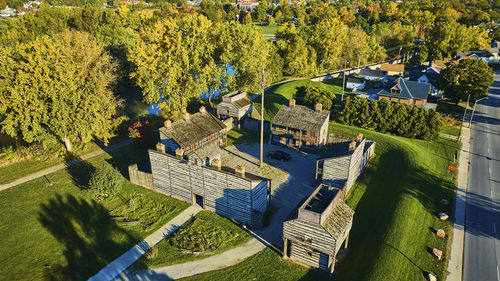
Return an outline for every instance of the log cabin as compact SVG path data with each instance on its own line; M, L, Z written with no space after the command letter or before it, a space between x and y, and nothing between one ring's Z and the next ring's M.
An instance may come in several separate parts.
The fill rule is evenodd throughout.
M272 143L278 144L313 152L317 151L327 143L328 127L330 112L322 109L322 104L317 104L314 110L302 105L296 105L295 99L291 99L288 106L282 106L271 122Z
M244 224L258 228L263 226L263 216L269 205L271 183L269 179L254 175L246 172L243 166L232 168L222 166L219 159L213 160L210 166L203 166L193 165L183 158L183 149L176 149L176 156L166 153L162 143L158 143L158 150L148 150L153 182L153 189L157 191L183 201L199 205L205 209L212 211L228 218L234 219Z
M236 91L223 96L222 98L222 102L217 105L217 114L220 120L232 117L234 121L233 127L240 128L240 120L252 112L252 106L251 102L248 98L246 92L240 91Z
M300 207L296 218L288 221L284 221L283 228L284 252L283 259L290 259L295 262L333 273L335 266L337 254L342 247L347 248L349 233L351 229L354 215L354 211L343 201L342 190L331 186L320 184L316 189L306 200Z
M191 115L184 111L183 118L173 123L169 120L164 121L164 127L160 128L160 142L164 145L166 153L175 154L177 150L181 150L184 156L190 164L201 166L204 165L210 165L213 160L220 159L220 155L219 146L223 144L223 141L226 136L226 125L217 118L205 110L205 107L201 106L198 113Z

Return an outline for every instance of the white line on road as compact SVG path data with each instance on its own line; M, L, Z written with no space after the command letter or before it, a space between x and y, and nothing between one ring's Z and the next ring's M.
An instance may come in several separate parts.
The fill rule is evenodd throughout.
M497 268L497 280L500 281L500 275L498 265Z

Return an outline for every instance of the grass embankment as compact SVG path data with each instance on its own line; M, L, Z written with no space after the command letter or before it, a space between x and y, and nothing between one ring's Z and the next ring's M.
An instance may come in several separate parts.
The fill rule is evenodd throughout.
M104 154L82 163L48 175L48 179L53 182L54 186L48 186L45 178L40 178L0 192L0 272L0 276L6 280L40 280L49 275L54 275L61 280L85 280L111 261L121 255L132 246L177 215L189 205L187 204L131 184L126 179L128 165L147 159L146 149L131 145L109 154ZM93 200L90 193L85 190L89 177L98 165L104 161L108 161L124 175L124 185L118 196L98 203ZM107 214L129 216L115 211L131 205L136 208L139 203L129 204L128 199L132 196L145 198L141 204L140 216L155 215L159 209L165 211L163 216L147 228L140 225L128 225L114 220ZM50 265L50 269L43 269L46 264Z
M160 242L157 246L157 257L150 259L143 257L139 262L138 266L146 266L151 268L164 266L193 260L202 259L212 255L217 254L238 246L245 242L249 241L252 237L236 223L228 219L211 212L204 211L197 214L194 219L180 227L171 237ZM188 251L199 252L194 254Z
M342 78L336 78L327 80L320 82L311 81L310 79L305 79L292 81L281 84L275 85L266 90L264 99L265 105L264 119L270 121L274 117L283 104L288 105L289 99L294 98L297 100L297 104L302 104L304 92L306 86L324 86L323 90L335 94L336 98L335 102L336 104L340 101L342 92ZM254 109L261 113L261 97L259 96L253 101ZM345 90L345 97L354 94L346 89Z
M451 101L440 101L437 106L436 111L446 116L445 119L445 123L442 128L441 133L456 136L458 136L465 108L465 102L461 102L457 104Z
M455 141L442 138L433 142L429 142L387 135L342 125L331 124L330 131L340 135L354 136L361 131L367 139L376 141L376 155L365 172L363 177L355 186L345 202L356 211L349 243L350 251L345 261L336 267L337 280L421 280L423 270L435 272L438 276L438 280L444 280L446 261L435 261L428 252L428 247L442 249L446 258L452 217L450 221L440 222L435 213L442 212L452 213L453 205L443 206L438 203L443 197L453 203L455 175L447 169L451 162L459 146ZM282 262L278 253L268 249L234 267L185 279L189 280L327 280L328 277L315 271ZM447 232L447 238L441 240L435 237L433 231L440 228Z

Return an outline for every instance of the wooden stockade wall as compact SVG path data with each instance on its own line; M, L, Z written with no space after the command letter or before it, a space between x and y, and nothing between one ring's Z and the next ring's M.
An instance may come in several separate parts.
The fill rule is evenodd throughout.
M364 167L363 165L362 167L363 159L363 154L366 140L364 138L357 146L350 158L349 170L349 174L347 180L346 185L344 189L345 194L347 195L351 188L354 184L361 173Z
M262 221L261 217L253 217L261 213L265 212L268 206L268 179L254 180L236 174L210 167L191 165L187 165L186 161L179 159L167 154L152 150L149 150L154 189L186 202L194 202L194 195L202 196L204 200L204 208L210 210L227 217L235 219L243 223L258 227L257 223Z
M137 185L145 187L149 189L153 189L153 178L151 173L144 172L138 170L138 166L137 164L133 164L128 167L130 182Z

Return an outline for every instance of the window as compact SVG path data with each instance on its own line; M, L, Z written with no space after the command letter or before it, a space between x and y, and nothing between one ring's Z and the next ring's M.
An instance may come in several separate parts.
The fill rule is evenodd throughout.
M308 131L304 130L303 133L306 137L307 136L307 132Z
M282 141L283 139L283 137L279 137L279 140Z
M313 137L315 136L315 132L312 131L311 134L312 138Z
M323 134L325 134L325 129L323 129Z

